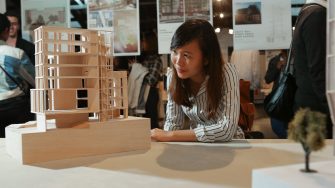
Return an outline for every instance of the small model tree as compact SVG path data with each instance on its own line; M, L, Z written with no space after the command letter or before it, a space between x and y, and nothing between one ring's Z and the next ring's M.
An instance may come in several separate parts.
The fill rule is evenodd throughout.
M312 111L308 108L303 108L298 110L294 117L294 119L289 123L288 138L301 143L305 154L305 169L301 169L302 172L306 172L311 173L316 171L309 168L309 156L312 151L316 151L322 149L325 145L325 137L326 115L319 112Z

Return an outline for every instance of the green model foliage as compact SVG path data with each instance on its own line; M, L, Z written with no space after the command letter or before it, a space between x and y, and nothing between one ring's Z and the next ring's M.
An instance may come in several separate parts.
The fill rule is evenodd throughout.
M316 151L322 149L325 145L325 137L326 119L326 115L316 111L312 111L308 108L304 108L298 110L295 115L293 120L289 123L288 138L301 143L303 148L305 152L305 168L304 172L312 172L314 171L309 169L309 156L312 151Z

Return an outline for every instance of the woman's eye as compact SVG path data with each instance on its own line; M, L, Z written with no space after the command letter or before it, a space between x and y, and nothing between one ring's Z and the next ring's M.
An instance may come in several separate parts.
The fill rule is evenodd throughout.
M190 59L192 57L188 54L184 54L184 56L186 59Z
M171 51L171 56L177 56L177 52L174 50Z

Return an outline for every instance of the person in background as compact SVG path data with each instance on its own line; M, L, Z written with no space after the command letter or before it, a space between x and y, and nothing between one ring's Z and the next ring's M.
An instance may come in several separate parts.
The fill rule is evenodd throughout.
M230 141L234 138L244 138L244 134L242 130L238 125L239 111L240 110L239 81L236 70L233 64L223 62L218 40L212 25L207 21L199 19L191 19L183 23L175 32L172 39L170 47L171 53L171 60L173 64L172 70L168 75L168 99L164 129L151 129L151 136L152 140L161 141L194 141L205 142Z
M150 118L151 122L151 128L159 128L158 118L158 114L159 94L158 83L162 78L163 70L163 66L162 61L158 52L158 41L156 35L156 33L152 32L147 32L142 34L141 46L142 50L141 49L141 54L136 61L148 69L148 73L143 80L143 85L150 85L149 93L145 105L145 112L144 117Z
M19 32L20 32L20 21L19 17L15 11L7 11L5 14L10 22L11 26L10 25L9 36L6 42L9 46L10 46L22 49L28 56L30 59L31 63L35 64L35 49L34 44L22 38Z
M273 81L273 88L277 88L281 73L282 73L285 68L285 66L287 62L287 50L283 49L282 49L280 53L274 57L269 61L268 68L265 75L265 79L264 77L266 83L269 84ZM270 116L271 121L271 125L272 129L276 135L280 138L284 139L287 138L287 134L288 122L284 122L275 118L271 117Z
M5 127L8 125L18 123L24 123L30 120L34 120L34 115L30 111L30 100L28 92L23 88L28 88L24 86L32 85L30 86L34 87L35 83L34 82L35 74L34 67L30 61L28 57L23 50L9 46L5 42L9 36L10 22L4 14L0 14L0 137L5 137Z
M114 57L113 62L113 69L116 71L127 71L129 74L129 65L130 57L128 56L116 56L118 57Z
M294 110L296 111L300 108L309 108L314 111L318 111L327 115L327 138L332 138L332 126L329 109L326 96L326 32L327 12L327 0L307 0L305 5L302 8L297 20L293 36L292 53L293 51L295 77L297 88L295 98Z

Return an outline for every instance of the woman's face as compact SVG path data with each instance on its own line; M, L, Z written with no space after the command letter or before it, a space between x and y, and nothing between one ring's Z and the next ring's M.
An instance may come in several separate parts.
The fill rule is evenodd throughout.
M193 82L200 83L205 79L204 64L204 63L201 50L199 44L197 40L193 40L185 45L172 51L171 54L171 59L175 69L179 78L184 79L191 79Z

